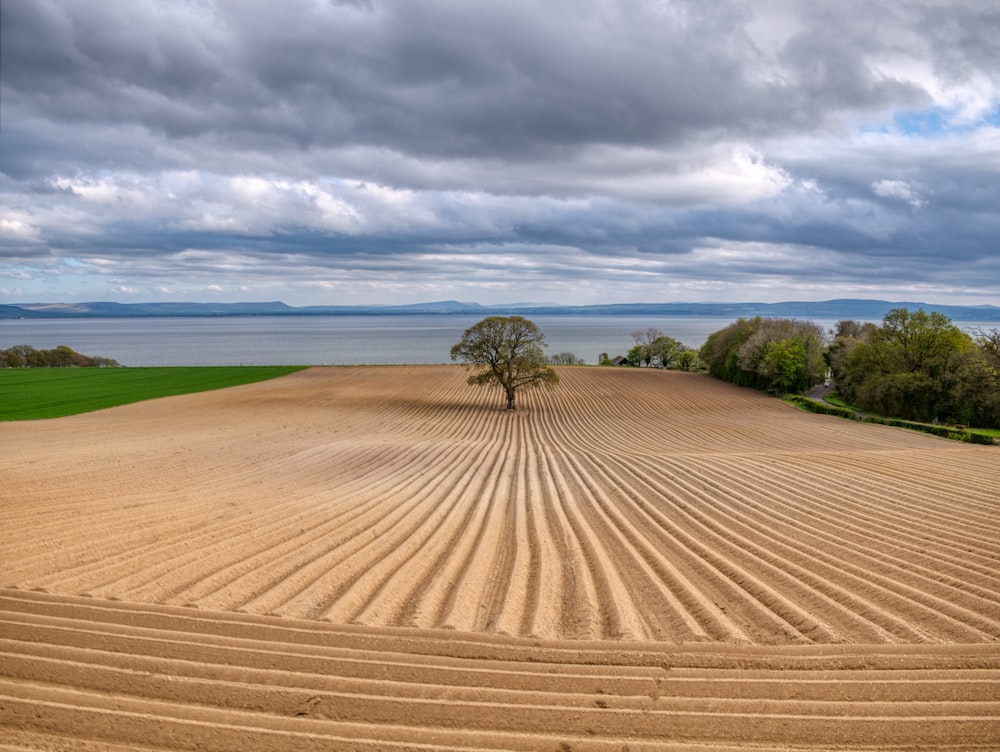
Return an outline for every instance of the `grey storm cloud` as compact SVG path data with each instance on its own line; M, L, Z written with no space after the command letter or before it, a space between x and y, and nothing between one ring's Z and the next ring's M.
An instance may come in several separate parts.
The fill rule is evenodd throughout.
M163 3L107 0L101 3L14 0L5 13L6 55L14 60L4 83L29 99L37 115L61 122L102 125L137 124L175 140L211 135L240 147L286 141L291 145L336 148L352 145L449 158L547 159L592 144L657 144L792 131L813 126L845 112L921 103L921 87L873 72L848 38L837 39L837 15L813 19L824 25L794 33L775 56L767 54L744 29L751 12L733 3L664 2L536 3L401 2L372 5L315 2Z
M0 299L129 291L152 298L223 289L235 297L287 297L289 302L325 302L361 289L376 302L413 284L412 297L551 298L562 300L821 296L895 289L966 302L987 302L1000 286L996 246L1000 138L998 130L1000 8L992 1L794 2L790 0L592 0L581 2L250 0L6 0L1 7L3 64L0 79Z

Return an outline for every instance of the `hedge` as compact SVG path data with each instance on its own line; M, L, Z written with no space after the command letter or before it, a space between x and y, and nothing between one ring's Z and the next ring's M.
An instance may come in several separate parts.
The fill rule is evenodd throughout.
M877 416L863 416L850 409L832 405L798 395L789 395L784 399L788 402L810 412L857 420L865 422L904 428L926 432L944 438L970 443L987 445L1000 444L1000 440L992 436L952 426L928 424L900 419Z

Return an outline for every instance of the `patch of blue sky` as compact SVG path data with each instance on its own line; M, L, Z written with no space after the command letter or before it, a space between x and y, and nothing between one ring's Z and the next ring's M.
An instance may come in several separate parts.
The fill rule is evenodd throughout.
M884 122L877 126L864 129L869 132L902 135L915 138L932 139L973 132L985 126L992 127L1000 126L1000 105L974 119L962 116L961 111L955 108L939 107L917 110L900 110L892 113L890 122Z
M903 135L930 138L947 134L954 131L954 110L938 107L925 110L910 110L898 111L893 114L893 123L892 130Z
M971 133L984 127L1000 127L1000 104L974 118L963 114L960 109L949 107L934 107L923 110L898 110L892 114L892 123L873 130L885 133L893 133L916 138L932 139L966 133Z

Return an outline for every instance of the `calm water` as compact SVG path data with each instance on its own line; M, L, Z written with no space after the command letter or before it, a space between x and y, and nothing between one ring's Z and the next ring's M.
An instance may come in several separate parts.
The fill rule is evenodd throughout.
M430 364L450 362L450 350L465 330L483 317L476 315L404 315L400 316L307 316L264 317L0 320L0 350L22 343L45 350L62 344L87 355L109 357L130 366L229 365L279 365ZM699 348L709 335L735 320L727 317L532 316L545 335L548 355L569 351L589 364L596 364L600 353L625 354L633 344L631 332L654 327L691 348ZM812 319L823 328L830 329L837 320Z
M369 316L170 318L0 320L0 349L23 343L43 350L64 344L83 354L109 357L129 366L305 364L310 365L388 364L429 364L450 362L450 347L460 340L463 331L483 317L475 315L408 315L400 316ZM536 316L531 318L545 334L548 354L570 352L590 363L596 363L600 353L623 354L632 346L631 332L655 327L692 348L700 347L709 334L727 325L732 319L709 317L608 317Z

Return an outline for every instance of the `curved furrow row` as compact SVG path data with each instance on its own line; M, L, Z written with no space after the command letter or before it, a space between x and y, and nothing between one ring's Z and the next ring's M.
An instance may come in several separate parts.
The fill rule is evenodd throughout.
M444 479L438 490L440 495L427 500L441 510L428 518L428 524L414 530L403 543L373 563L343 596L342 602L327 608L323 617L336 621L343 620L366 624L389 624L406 623L415 626L433 626L440 617L436 612L431 625L399 620L414 618L414 593L424 582L438 580L447 584L449 593L457 588L455 580L461 576L495 505L501 502L495 498L486 501L493 479L502 472L506 461L504 453L491 446L472 463L452 474L448 468L438 468ZM510 435L509 422L501 421L503 435ZM441 606L441 610L448 610L446 601Z
M244 517L244 505L240 502L224 496L219 504L212 503L214 494L208 494L198 502L173 503L167 519L173 522L179 518L186 521L185 528L165 535L164 526L160 524L160 515L146 516L147 509L126 508L118 513L118 518L126 518L112 526L97 523L108 535L100 542L82 541L77 545L95 560L95 564L115 565L119 552L128 552L130 559L170 558L170 551L179 552L212 550L217 543L239 538L259 525L267 526L271 520L284 521L296 510L296 499L286 498L275 502L263 511L263 519L258 518L251 520ZM79 566L83 577L87 577L88 562ZM126 564L123 568L131 574L136 573ZM246 486L257 485L250 479ZM64 576L70 572L64 569Z
M774 568L772 579L787 577L798 586L808 587L835 601L850 604L854 613L895 633L898 639L920 641L928 638L927 626L922 619L902 619L890 616L893 610L885 605L885 599L893 600L901 596L890 588L875 592L865 577L857 578L849 570L856 570L851 564L826 553L827 545L818 549L804 544L805 533L792 527L786 535L779 535L777 527L763 523L747 522L737 510L748 501L746 494L733 490L740 487L738 483L720 486L730 490L719 497L721 503L692 508L691 512L705 528L740 551L745 551ZM701 474L695 473L693 465L688 467L693 477L706 484L715 493L720 493L720 487L715 480L719 470L716 466L706 467ZM967 633L967 625L948 622L951 628ZM944 622L937 614L932 614L929 619ZM846 578L850 586L843 584ZM901 613L909 613L905 607Z
M833 498L816 499L816 492L810 494L803 489L798 493L792 493L782 487L782 473L755 475L750 464L746 462L730 463L724 458L719 458L710 465L701 465L701 475L705 482L721 492L727 489L744 489L729 498L739 500L756 511L752 514L770 518L783 519L796 528L804 530L815 530L821 537L832 536L832 542L855 548L863 555L876 558L890 566L897 566L900 560L888 554L888 547L879 540L874 547L865 544L876 530L880 538L902 534L905 528L892 525L883 520L877 529L870 525L854 524L855 514L844 514L844 496L851 497L852 488L836 485L837 491ZM921 556L906 556L906 566L911 569ZM699 463L692 461L690 465L695 468ZM891 519L891 510L885 516ZM876 563L874 568L879 568L882 564Z
M560 621L559 594L562 590L559 566L561 559L559 545L548 533L546 522L546 509L551 498L551 490L546 487L536 437L527 437L520 459L515 536L515 557L512 567L518 583L509 591L513 594L520 594L523 600L505 608L496 620L498 633L536 637L554 635ZM521 613L520 623L514 623L514 611L519 608Z
M970 616L969 612L964 612L959 615L963 618L969 618ZM986 625L987 629L988 629L992 631L992 626L988 624ZM977 617L973 614L974 615L971 615L972 620L975 621ZM807 572L809 570L802 570ZM560 437L560 439L562 438L564 437ZM794 548L791 550L795 550ZM779 570L780 572L780 568L779 566ZM962 620L961 618L960 621Z
M743 407L744 414L734 421L733 415L713 412L700 413L661 398L658 390L664 389L663 373L641 372L635 375L640 379L628 379L631 374L616 371L601 390L595 390L594 404L600 405L600 410L589 410L586 404L574 404L569 412L555 395L550 410L554 419L562 418L561 443L571 449L585 451L600 451L626 456L653 456L676 453L731 452L760 450L762 436L756 411Z
M194 603L201 604L214 592L221 590L237 593L263 576L270 576L284 599L299 598L299 606L289 605L290 612L319 613L331 594L327 575L363 549L378 551L392 544L381 538L421 505L421 497L432 495L440 484L428 482L453 464L458 468L451 473L459 477L475 460L468 457L476 448L474 444L429 444L420 453L411 449L399 456L397 461L381 464L379 476L357 478L346 490L340 487L327 489L325 494L344 510L344 524L338 528L331 541L316 537L317 546L297 546L294 539L278 560L263 554L236 566L222 578L215 576L192 588L188 596ZM318 583L323 592L309 595L302 592ZM251 590L261 590L261 586L251 586ZM279 597L278 592L272 592L269 597ZM403 537L396 530L395 539Z
M434 498L437 484L448 485L472 468L487 450L456 446L445 454L445 472L429 468L409 476L390 475L396 482L381 493L370 509L335 547L323 542L314 550L308 549L279 568L274 561L262 565L259 570L244 576L217 593L200 598L196 604L217 609L220 598L231 604L229 608L317 617L324 613L352 582L366 574L372 562L389 553L399 556L400 546L413 546L415 533L423 526L432 525L450 510L443 504L428 503L428 498Z
M936 542L929 547L927 536L912 535L912 520L883 507L877 517L864 514L852 502L852 490L840 484L803 484L790 469L760 468L747 461L736 463L719 457L710 468L714 474L723 466L728 470L720 476L735 481L740 487L756 489L750 517L767 526L782 526L792 538L809 531L812 544L821 548L831 544L851 559L856 553L873 562L873 567L879 569L882 561L891 568L920 575L924 582L934 582L981 598L994 599L1000 591L1000 573L987 556L969 552L968 540L963 546L945 547L942 535L933 536Z
M959 519L963 501L960 497L954 501L955 512L942 511L939 503L913 501L893 491L894 486L873 475L853 474L843 468L813 469L803 467L799 460L789 466L785 478L795 477L803 490L783 497L785 505L801 508L808 514L831 515L858 526L871 535L878 535L918 556L926 550L930 556L943 556L958 560L964 569L992 579L997 575L995 561L1000 552L995 532L1000 525L997 513L984 514L966 524ZM803 497L815 499L815 503L806 508L798 501ZM928 463L922 466L928 472L936 472L936 466Z
M10 556L20 561L29 559L31 555L38 552L39 542L62 538L65 532L65 515L80 515L79 506L83 500L78 497L66 497L57 504L38 504L32 499L21 496L17 507L23 512L14 519L9 519L0 523L0 527L24 530L26 534L15 541L11 541L7 550ZM177 517L177 508L156 507L158 493L144 494L140 493L129 496L115 496L115 506L94 509L88 518L103 529L108 529L113 537L130 529L135 525L127 516L123 516L123 511L147 505L144 512L154 525L158 526ZM108 497L97 496L94 501L101 501ZM178 499L182 505L184 500Z
M151 480L141 495L119 497L108 508L88 516L90 524L103 533L96 539L73 536L59 542L60 565L57 576L67 580L75 570L85 581L95 568L120 564L131 573L131 560L148 557L170 548L203 550L203 546L240 536L240 529L252 524L244 520L225 521L241 513L242 503L226 495L226 488L252 488L261 483L265 468L280 468L279 473L295 471L287 457L280 457L269 463L245 468L233 467L230 473L208 473L195 482L184 486L176 496L169 492L170 504L162 504L163 490L154 490L157 480ZM33 555L19 557L19 576L22 582L32 578L33 559L42 559L41 569L53 570L45 563L53 554L38 544L39 535L44 539L47 528L36 529L31 525L30 547ZM294 502L285 500L271 505L268 513L273 517L287 516ZM34 516L42 523L47 513L39 510ZM47 586L42 576L33 585L41 587ZM64 538L66 525L63 521L61 533ZM221 498L218 504L213 503L213 498Z
M371 452L382 459L377 473L366 473L355 480L336 485L337 492L321 487L295 499L288 514L282 508L278 521L270 527L264 523L271 514L259 511L249 517L250 527L243 536L231 541L237 554L231 561L220 561L210 570L203 563L191 567L191 572L176 570L168 582L157 580L166 602L193 603L225 589L240 589L238 581L250 582L262 572L274 569L287 570L302 565L288 562L306 557L317 548L326 549L367 531L373 526L372 515L387 515L391 511L382 504L383 495L398 492L398 477L409 477L429 456L433 462L447 455L447 447L432 447L426 455L411 452L391 459L383 452ZM392 468L392 475L385 475L386 468Z
M762 524L751 525L740 519L733 511L734 506L747 498L735 489L739 484L729 484L721 493L714 480L706 482L709 473L715 474L716 468L697 473L692 462L687 468L693 483L700 481L718 495L719 503L711 505L688 506L688 512L706 532L720 542L720 548L730 549L733 556L752 556L759 565L771 568L770 581L781 582L794 589L805 587L814 592L819 592L834 600L856 604L857 613L893 631L904 641L924 641L940 634L942 639L978 641L996 633L997 623L881 574L878 566L868 569L857 566L848 559L839 559L827 551L834 546L808 547L797 541L794 529L787 537L777 535L775 527ZM895 623L895 630L888 626L889 620ZM870 609L882 614L877 619Z
M836 640L835 631L815 617L821 610L815 600L799 591L787 592L787 581L762 565L761 561L740 551L718 546L704 546L700 536L693 537L679 526L670 525L666 538L672 542L683 539L688 553L680 555L690 561L695 556L709 564L708 581L702 583L702 590L709 592L743 591L736 599L729 597L717 604L718 609L736 614L748 598L753 601L751 613L756 612L746 623L730 626L730 633L758 628L771 621L772 637L754 635L759 640L772 641L777 634L781 640L806 640L829 642ZM657 520L646 513L646 496L642 496L631 480L612 469L613 462L603 461L595 466L617 491L618 504L622 516L633 519L636 530L642 530L648 538L655 534ZM680 504L682 511L688 504Z
M526 623L534 620L539 603L541 571L537 538L532 542L532 521L530 512L532 489L530 478L537 477L537 473L528 473L531 446L529 429L519 431L516 455L511 471L512 479L507 504L508 511L503 520L504 528L496 540L495 561L491 569L483 573L488 584L483 613L485 624L484 631L507 635L530 634L524 630Z
M809 415L770 399L699 376L650 370L564 368L559 386L519 394L519 410L509 414L454 367L317 369L246 389L166 400L43 425L11 426L0 468L6 480L0 510L15 527L0 529L2 582L22 587L339 622L552 638L779 643L1000 641L1000 511L993 488L1000 483L1000 467L991 448L964 446L909 432ZM101 446L79 446L81 436L105 438Z
M11 567L10 574L17 577L17 583L24 586L43 589L58 584L76 589L87 589L93 585L95 575L98 583L102 582L101 573L108 571L129 571L135 566L137 551L159 552L165 548L167 540L185 541L199 536L200 532L217 517L217 513L207 512L200 503L186 509L184 504L179 504L166 515L155 514L147 519L143 513L135 513L135 521L102 525L100 520L88 521L87 528L96 531L96 535L57 539L54 551L42 544L36 554L24 558ZM121 513L127 516L134 510Z
M525 571L516 567L518 553L524 566L529 557L517 535L519 511L517 503L519 486L524 482L517 474L524 468L520 460L524 453L521 421L508 421L513 435L507 442L495 472L477 495L468 498L467 504L484 509L474 529L470 529L461 541L467 548L456 543L448 547L451 561L458 565L449 571L447 565L440 570L448 581L454 583L441 607L434 625L466 631L485 632L508 632L497 623L506 605L512 612L508 622L518 626L522 620L519 613L527 594ZM429 573L432 578L438 575L436 568ZM511 600L504 603L508 592Z
M779 459L768 459L754 462L749 457L734 460L754 482L753 487L767 489L784 507L824 519L836 517L832 525L853 524L868 535L879 535L881 540L890 540L894 546L915 553L925 550L929 539L935 541L931 555L951 557L967 566L975 566L969 559L982 558L981 568L995 572L989 565L994 558L979 548L993 543L996 536L989 531L1000 525L1000 515L995 511L979 516L974 529L955 531L955 514L941 516L934 520L919 516L920 509L876 490L874 478L863 479L842 469L823 466L824 457L786 457ZM926 462L921 464L921 472L936 473L946 469ZM955 512L959 512L966 501L965 497L954 500ZM976 544L975 548L970 547L970 536Z
M599 621L597 588L587 564L583 549L566 514L562 501L565 487L548 446L535 434L528 478L536 492L531 498L528 513L533 523L529 535L532 542L537 541L537 563L536 586L532 594L533 609L525 612L524 635L551 638L561 636L577 639L591 638L597 634Z
M721 603L731 604L734 594L729 587L706 589L703 562L692 556L689 550L675 540L648 545L641 527L633 527L625 521L610 497L619 490L615 480L596 470L593 464L581 462L582 453L561 452L562 475L576 480L575 507L599 541L611 549L613 570L622 584L613 598L620 604L625 603L625 593L632 593L627 605L634 614L632 620L643 623L646 634L660 639L683 640L719 639L740 641L750 639L739 621L727 615ZM561 447L557 432L543 426L540 430L547 446ZM755 605L750 605L757 619L761 616ZM608 567L608 563L598 560L600 566Z
M208 527L203 519L190 522L199 532L185 532L172 538L160 535L156 541L145 546L140 545L141 540L131 540L106 536L112 549L101 554L90 541L82 545L93 558L120 567L127 572L121 580L96 579L93 571L86 572L81 577L93 587L73 586L77 589L113 593L117 597L146 596L134 590L144 577L158 596L175 595L160 576L169 571L170 579L175 580L188 568L204 569L206 563L217 561L223 549L232 549L235 553L234 566L245 566L240 559L248 553L246 549L249 533L253 534L252 541L269 540L273 531L268 529L269 517L279 528L283 522L290 531L285 542L294 546L305 545L309 542L301 539L309 529L308 537L316 538L315 523L328 516L326 509L312 510L306 515L292 501L270 506L266 512L242 518L237 529L235 525ZM158 551L159 556L156 564L135 570L134 561L150 560ZM316 464L317 458L311 457L306 461L297 461L299 467ZM63 567L57 577L64 582L68 582L69 572ZM128 530L155 528L157 520L153 520L153 525L137 526L129 525ZM281 470L287 473L291 464L287 458L281 458ZM129 551L129 558L123 561L121 556L111 556L122 550ZM171 547L177 548L177 556L168 555ZM30 584L41 587L49 583L38 581ZM386 468L383 462L381 469L384 475ZM343 489L338 487L338 497ZM173 590L183 589L174 585Z
M128 511L87 517L86 529L100 531L95 535L67 535L66 517L79 515L79 509L57 516L61 521L60 525L52 529L34 530L30 521L25 524L26 533L19 538L25 544L4 546L4 556L7 560L0 578L4 583L43 587L45 580L67 581L74 571L84 571L90 567L106 565L109 558L126 555L151 537L175 530L195 532L215 517L214 511L199 510L200 504L179 504L161 512L150 513L149 508L160 500L151 494L143 505L144 509L140 514L143 524L138 526Z
M908 491L908 496L933 505L957 495L966 499L967 506L960 510L968 513L975 511L996 513L990 494L1000 476L1000 469L988 461L996 451L989 447L938 441L945 446L922 447L919 452L910 456L911 462L883 462L879 452L854 455L847 453L831 459L831 463L848 463L851 468L875 474ZM937 473L918 472L925 461L941 470ZM887 447L884 451L889 457L895 450ZM891 429L901 433L912 433L901 429ZM919 480L919 487L915 487L915 480ZM914 473L914 464L918 471Z
M848 640L864 642L899 641L923 641L923 633L912 629L911 625L887 614L857 594L841 590L834 584L815 577L808 568L798 565L791 567L787 559L760 545L756 536L747 537L718 524L712 517L729 502L701 484L686 471L683 476L672 475L670 494L666 497L650 491L641 503L644 510L668 524L682 528L689 544L714 565L719 574L731 579L787 623L801 639L819 642L836 642ZM754 582L760 578L768 584L766 590ZM789 604L800 604L793 613L788 613ZM645 483L655 486L658 482L655 475ZM781 631L764 640L781 639ZM663 516L661 510L669 510L670 518ZM636 471L636 477L642 478L642 471Z
M629 504L621 505L612 500L615 492L603 492L598 484L601 472L592 468L585 471L579 463L574 463L577 475L589 485L586 507L591 524L606 542L631 596L628 606L638 614L635 618L644 624L647 638L680 642L707 640L750 641L748 634L694 582L697 576L686 570L688 552L679 549L673 539L669 548L651 543L641 525L636 525L627 513ZM625 602L624 592L617 595L619 605Z
M965 475L953 471L951 462L954 458L951 452L943 454L937 452L900 454L893 450L882 453L861 453L851 456L833 456L828 458L829 467L843 467L843 472L870 483L873 494L892 497L893 503L917 513L920 519L933 519L944 527L960 526L961 534L977 535L982 514L997 519L998 511L992 502L995 485L1000 481L1000 469L992 463L990 454L982 454L978 469ZM985 485L978 490L966 487L969 482L966 478L975 476L985 479ZM937 490L933 490L939 479L949 480ZM971 451L984 447L969 447ZM1000 543L993 542L1000 551Z
M87 561L75 567L62 567L59 572L24 582L27 586L44 587L54 578L96 594L113 593L119 595L130 587L158 580L167 573L177 576L188 563L203 569L206 555L214 562L229 548L239 560L245 552L240 548L251 534L256 540L270 535L272 530L296 525L303 511L297 500L288 498L257 511L251 516L245 514L241 504L231 501L220 508L211 504L207 498L199 507L200 514L174 507L169 520L179 517L186 520L186 526L167 535L156 518L140 517L141 525L133 521L111 527L99 526L106 534L103 542L82 541L77 546L87 554ZM325 510L312 510L308 516L316 519L325 514ZM149 567L136 566L136 562L151 561Z
M627 639L688 640L705 638L706 634L684 606L672 588L672 583L662 577L663 568L657 572L648 559L635 549L634 540L628 537L632 530L621 531L607 513L607 500L602 490L594 485L591 474L577 462L566 457L563 472L577 484L579 492L574 496L579 528L585 525L591 540L601 541L600 550L592 543L585 548L593 559L589 566L603 573L607 584L598 595L609 600L608 609L614 607L615 621L613 627L618 634L602 635Z
M497 527L507 528L507 535L513 519L502 507L511 504L506 493L501 493L489 483L480 483L464 489L459 503L471 512L478 512L478 522L461 534L429 543L435 553L422 567L429 575L422 578L413 577L411 572L398 571L397 577L406 584L408 595L401 609L401 623L413 626L444 626L468 629L477 619L482 622L482 631L510 632L497 625L495 615L481 616L482 600L477 581L500 586L509 581L512 567L490 572L481 581L469 575L473 567L489 567L491 562L482 558L496 556L499 560L508 555L529 556L513 539L500 544L491 540L487 546L483 540L492 531L495 538L501 534ZM511 466L519 460L510 457L511 449L506 454L494 457L501 488L512 482L506 479L512 473ZM462 617L459 602L472 612L471 617ZM479 557L482 563L474 564L473 559ZM514 601L513 606L518 607L521 601Z
M630 421L625 431L616 430L623 416L634 412L639 394L630 381L617 382L613 379L600 379L600 375L615 376L618 372L608 369L575 369L561 369L562 379L568 385L565 389L561 386L553 390L540 390L531 396L538 401L538 409L549 430L549 434L561 450L568 451L603 449L607 451L634 452L637 446L656 441L655 433L642 421ZM568 398L564 392L570 390L572 394Z
M170 542L176 547L176 556L141 557L154 563L134 569L123 579L102 587L116 589L126 585L140 589L145 585L154 584L160 597L167 598L199 581L214 578L227 567L244 567L252 560L281 545L301 545L336 530L336 526L350 519L356 510L349 500L380 477L369 469L360 478L342 485L344 498L331 497L328 492L308 492L260 507L242 503L228 503L218 517L220 524L203 530L201 535ZM381 459L380 469L387 465L385 453L368 450L354 455L362 466L375 462L364 458L366 454ZM214 572L206 573L205 564L210 560L216 567ZM264 481L249 479L247 485L258 486ZM408 463L415 461L403 454L399 460ZM231 558L232 564L224 564L227 557ZM190 570L193 579L187 579Z
M814 641L839 642L848 639L859 642L897 641L899 637L892 634L903 626L896 620L872 619L870 615L878 609L858 594L837 588L834 583L818 578L812 569L812 563L794 535L787 537L773 536L773 531L765 525L753 530L749 538L737 535L715 522L715 517L731 515L733 497L712 495L699 488L695 479L672 476L666 482L654 467L646 474L639 468L630 468L631 480L620 479L621 484L631 483L641 498L636 510L650 518L650 531L681 529L689 545L696 551L707 546L711 553L704 556L731 558L743 562L747 569L757 572L769 572L768 581L786 592L815 617L822 615L824 626L816 625L803 635ZM790 558L775 556L771 550L772 536L775 549L789 551ZM757 545L758 540L766 546Z
M606 551L582 517L580 510L582 504L575 477L566 474L562 457L545 444L539 447L544 474L551 485L551 505L548 516L550 534L561 543L565 553L560 563L563 586L560 602L562 615L560 620L561 636L577 639L600 639L610 635L622 636L622 625L616 604L614 584L621 586L618 573L610 567Z

